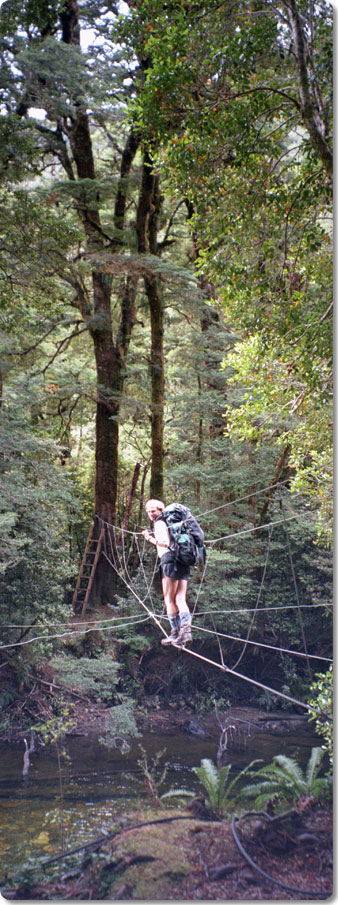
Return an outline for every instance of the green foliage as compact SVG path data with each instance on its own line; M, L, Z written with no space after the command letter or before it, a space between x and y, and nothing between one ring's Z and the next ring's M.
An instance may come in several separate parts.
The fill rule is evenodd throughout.
M40 740L44 745L51 744L56 744L69 732L73 729L76 724L76 720L71 715L69 707L61 700L59 703L58 713L49 719L39 723L34 724L31 728L38 733Z
M332 776L318 777L324 755L324 749L313 747L306 769L304 773L296 760L285 755L276 755L271 763L255 771L249 768L249 775L255 779L255 783L244 786L241 793L244 798L253 798L256 809L264 807L271 798L281 804L294 803L302 796L313 796L321 800L330 796L332 788Z
M200 780L207 794L209 806L215 815L219 818L233 808L235 800L237 796L233 792L235 786L241 778L245 775L252 765L252 763L238 774L229 783L229 775L233 766L229 764L219 768L208 758L202 759L200 767L194 767L193 770Z
M301 613L307 645L330 644L332 629L332 583L332 563L330 553L317 546L315 527L307 517L303 501L283 491L283 499L288 515L294 514L297 518L287 524L301 610L297 610L297 600L286 542L285 526L281 525L274 527L264 583L262 588L262 579L267 550L267 531L228 540L208 552L207 572L199 595L194 621L194 632L199 641L210 644L214 640L211 633L215 629L233 638L245 638L253 617L250 640L298 651L303 651L300 618ZM303 659L271 652L269 663L268 652L251 644L247 648L241 665L250 672L256 670L258 659L264 651L265 667L265 682L303 700L309 685L306 663ZM231 529L217 520L217 512L209 536L229 533L253 522L254 517L246 503L231 506ZM270 505L269 519L278 521L281 517L278 501ZM270 708L276 707L276 701L260 691L257 705L268 702ZM229 665L233 666L244 647L238 642L236 653L232 650ZM257 613L253 613L259 597ZM196 591L191 583L191 595ZM227 693L232 693L228 682ZM255 502L260 505L258 496Z
M186 9L172 5L169 18L160 3L142 3L121 26L123 40L137 52L140 40L147 70L134 102L135 119L158 149L156 162L162 174L169 179L174 196L188 195L193 211L191 221L199 247L198 265L201 278L213 283L214 295L222 300L226 322L234 323L239 342L224 358L224 366L238 396L226 399L226 429L235 439L275 446L279 450L289 444L294 488L308 495L318 511L318 530L327 543L332 539L332 230L331 222L332 200L330 171L314 137L316 129L303 108L301 81L306 66L312 107L317 110L313 78L318 78L323 101L319 127L326 139L330 156L332 112L332 9L321 3L314 21L311 4L302 2L300 28L311 35L310 59L301 60L288 19L280 29L279 10L271 7L268 15L253 15L242 2L227 10L207 3L201 17L198 3Z
M318 711L322 710L324 714L322 719L317 713L312 713L310 719L314 720L317 733L324 738L325 744L321 747L328 753L331 765L333 767L333 665L331 664L327 672L323 674L317 673L316 678L311 687L311 697L308 703L310 708L313 707ZM326 714L332 718L327 720Z
M0 561L0 581L1 595L4 603L1 614L3 640L12 643L21 636L20 627L24 628L38 622L41 628L34 633L39 637L33 653L40 657L51 649L47 637L53 633L48 623L58 626L59 621L68 617L68 610L65 606L65 594L75 570L70 558L68 530L71 519L71 509L76 505L72 493L72 488L59 466L60 451L55 443L33 428L24 405L25 397L15 393L10 403L2 406L2 425L0 447L0 519L2 539ZM21 649L22 655L30 655L29 645Z
M160 750L150 759L143 746L139 744L139 748L141 755L137 762L141 772L141 778L126 774L126 778L132 778L134 783L136 781L149 796L154 807L157 808L160 804L173 803L177 806L186 803L187 799L194 797L194 793L185 789L178 789L172 788L165 792L160 791L165 783L169 766L169 762L162 762L167 749Z
M67 687L93 698L95 700L110 701L116 692L116 687L118 676L118 663L113 659L112 655L102 653L98 659L89 659L85 657L77 659L69 655L58 655L52 658L51 664L55 671L56 677L58 682Z
M3 690L0 694L0 711L1 711L5 710L8 706L8 705L12 703L15 697L15 696L12 691L7 690Z
M75 578L93 512L95 473L95 409L103 375L96 375L91 337L101 324L93 305L92 266L111 288L111 348L126 326L120 314L126 279L139 281L128 356L123 362L124 387L106 395L107 406L118 398L120 441L117 522L125 513L135 461L141 462L146 485L137 488L129 524L139 527L142 496L148 492L151 451L150 422L151 328L142 275L160 277L163 293L165 374L165 496L180 499L202 514L208 540L258 527L264 498L255 494L278 478L289 478L293 493L282 494L289 514L297 516L290 533L307 640L327 648L332 624L325 617L332 599L330 555L316 541L330 542L332 507L332 467L331 190L328 175L302 113L296 51L287 18L281 24L279 7L250 9L246 2L219 6L194 0L187 5L141 0L121 16L94 3L81 5L81 27L92 29L93 45L87 55L61 39L63 2L6 0L0 10L2 232L0 262L2 350L0 370L4 372L3 445L0 450L1 510L1 591L6 602L0 619L19 628L6 629L5 640L16 641L21 629L38 620L45 636L52 633L47 624L69 618L68 591ZM193 575L188 592L199 597L194 629L199 645L217 643L203 628L245 637L260 590L267 536L261 531L223 541L211 549L205 583ZM282 528L274 530L267 575L250 639L299 650L301 634L297 611L281 609L296 603ZM312 4L295 0L308 41L310 87L320 94L323 132L329 145L332 114L332 16L327 3ZM157 225L158 255L138 254L137 214L144 148L154 160L162 198ZM77 178L72 129L79 110L89 124L97 177ZM280 686L303 695L307 681L301 661L283 658L271 667ZM124 628L121 659L145 649L154 629ZM122 149L131 127L141 141L129 178L119 182ZM22 655L50 653L55 642L46 638L22 648ZM114 214L119 188L126 192L125 228L121 229ZM129 563L140 597L148 594L147 584L134 560ZM256 675L262 662L251 647L245 653L245 667ZM265 520L280 519L279 501L271 497ZM95 217L83 229L83 211L89 206ZM277 470L282 450L289 450L282 475ZM147 574L153 569L152 553L147 550L144 561ZM113 372L120 353L106 366ZM111 593L125 593L118 581Z
M117 748L122 754L129 753L131 740L140 736L135 719L133 702L124 695L121 703L110 708L107 715L104 735L99 738L100 743L109 748Z
M169 766L168 762L160 763L166 752L166 748L156 753L154 757L150 760L143 746L139 744L139 748L141 755L137 762L142 774L142 780L138 780L146 790L149 795L154 806L158 808L159 802L166 796L159 793L160 789L164 784L167 774Z

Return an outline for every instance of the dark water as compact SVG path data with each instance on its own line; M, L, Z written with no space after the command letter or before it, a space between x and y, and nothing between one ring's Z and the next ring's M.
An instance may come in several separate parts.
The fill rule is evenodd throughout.
M149 804L151 800L145 788L143 774L137 762L141 758L140 743L146 751L149 764L158 753L166 749L160 761L160 765L168 764L168 771L164 785L160 789L160 794L174 788L194 791L201 786L191 767L199 766L202 758L210 758L216 762L218 734L211 738L200 738L178 731L169 735L147 734L136 740L127 756L106 748L92 737L68 737L65 743L66 758L62 758L63 802L60 798L60 780L57 754L54 745L30 755L31 764L28 779L22 779L24 745L0 746L0 810L1 814L0 849L2 883L31 857L45 859L61 852L63 843L66 849L88 842L104 831L109 831L127 811L140 805ZM296 758L304 767L311 752L311 747L319 742L304 728L304 733L295 737L287 733L277 737L265 731L254 730L249 736L246 731L229 742L224 762L232 763L234 771L238 771L255 758L261 758L268 763L276 753L283 753Z

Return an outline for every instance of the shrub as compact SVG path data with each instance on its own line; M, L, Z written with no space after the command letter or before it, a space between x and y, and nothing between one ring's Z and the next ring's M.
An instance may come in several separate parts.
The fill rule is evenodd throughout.
M121 703L111 708L107 715L106 721L105 734L98 739L100 743L110 748L118 748L122 754L128 753L130 749L130 739L141 736L136 724L134 715L133 702L124 696Z
M310 707L312 706L317 710L322 710L332 718L333 710L333 667L332 664L326 674L316 673L317 679L312 685L311 690L313 696L308 702ZM316 731L324 738L325 744L322 746L324 751L328 753L331 766L333 766L333 723L332 719L325 719L324 723L317 713L312 712L310 719L315 720Z
M52 659L51 664L55 670L56 677L61 684L78 692L90 696L97 700L110 701L113 695L116 687L117 679L118 665L110 654L102 654L99 659L91 659L83 657L78 659L68 655L60 655L56 656Z

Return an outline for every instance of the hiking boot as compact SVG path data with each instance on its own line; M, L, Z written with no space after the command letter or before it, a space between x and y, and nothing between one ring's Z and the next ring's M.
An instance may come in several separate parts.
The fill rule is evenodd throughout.
M179 635L179 630L175 628L171 630L171 634L169 636L165 637L161 640L161 645L164 646L170 645L173 643L177 643Z
M192 641L192 636L191 629L190 625L184 625L179 629L177 640L173 643L175 643L180 646L184 645L188 642Z

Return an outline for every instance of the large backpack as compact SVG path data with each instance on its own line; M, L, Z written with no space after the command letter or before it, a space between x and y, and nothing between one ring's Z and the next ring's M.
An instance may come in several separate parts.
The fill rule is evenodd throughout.
M189 508L177 503L172 503L165 508L156 520L164 520L168 528L169 534L169 549L175 553L175 561L183 564L187 566L202 566L205 560L205 556L204 533L196 519L192 514Z

